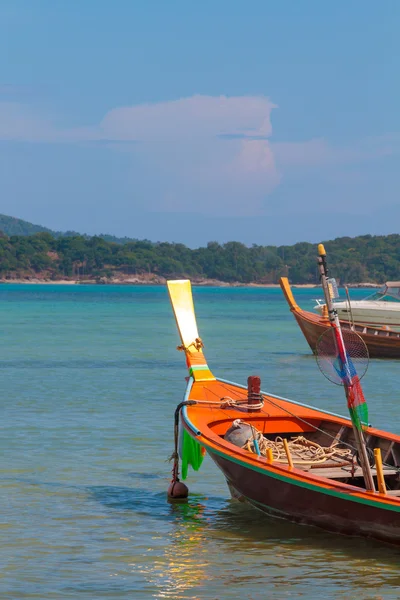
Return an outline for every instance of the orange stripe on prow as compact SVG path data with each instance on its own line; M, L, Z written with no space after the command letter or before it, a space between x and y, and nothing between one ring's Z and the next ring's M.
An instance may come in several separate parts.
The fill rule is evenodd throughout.
M190 373L196 381L214 380L215 378L208 367L202 348L202 343L199 336L195 314L191 284L190 280L169 280L167 284L170 299L178 329L182 344L179 348L185 352L187 366Z

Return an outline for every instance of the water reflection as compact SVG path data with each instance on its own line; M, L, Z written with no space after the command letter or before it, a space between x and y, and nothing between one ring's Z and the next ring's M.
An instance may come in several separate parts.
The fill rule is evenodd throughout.
M369 590L367 598L375 599L384 589L386 598L397 598L397 591L400 587L400 576L398 572L400 549L384 545L374 541L325 533L319 529L270 518L249 506L215 496L191 495L188 504L167 504L165 493L141 489L104 487L92 490L96 498L109 508L135 511L138 516L151 518L161 523L152 536L152 545L139 560L131 563L132 570L144 577L156 598L198 598L217 598L220 591L224 598L239 598L239 590L246 590L250 598L257 598L261 586L268 586L270 598L283 598L286 592L290 596L296 589L296 596L306 592L311 584L327 597L335 590L335 597L348 597L358 586Z
M269 597L281 598L287 592L305 593L310 584L327 594L334 589L337 597L357 588L368 589L371 598L378 598L383 587L396 598L400 584L400 577L398 573L400 550L373 541L328 534L317 529L268 518L252 508L228 501L221 507L213 508L208 499L199 497L186 506L175 506L172 511L173 527L165 546L163 568L152 572L152 582L156 578L160 591L159 597L188 597L180 594L191 589L201 590L204 598L204 590L223 590L224 597L230 597L227 588L235 590L231 597L239 597L239 589L247 590L250 595L260 593L260 589L269 589ZM222 556L225 564L220 563Z
M196 503L174 505L170 505L170 514L173 521L173 526L166 539L163 554L155 560L150 569L145 569L149 581L156 586L159 591L156 597L163 598L185 598L190 590L202 587L208 579L207 571L210 565L207 559L207 533L204 525L207 521L205 504Z

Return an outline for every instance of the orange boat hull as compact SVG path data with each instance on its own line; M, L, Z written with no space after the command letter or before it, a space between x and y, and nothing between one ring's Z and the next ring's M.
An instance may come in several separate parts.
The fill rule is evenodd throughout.
M184 352L190 376L183 402L179 404L175 412L175 441L173 477L170 494L179 480L178 441L178 423L181 427L181 458L197 469L200 463L201 446L206 450L223 473L234 497L244 500L271 515L343 533L368 536L400 545L400 437L371 427L364 427L364 435L371 451L375 449L382 456L382 460L369 469L370 483L365 478L365 471L358 466L356 437L350 419L267 393L259 393L259 377L248 378L248 388L215 377L208 366L203 350L204 346L197 329L190 283L187 279L168 282L169 292L181 340L178 349ZM306 460L290 454L289 445L300 439L302 445L317 447L323 452L316 461L313 453ZM325 329L315 314L311 319L299 319L312 344ZM247 428L245 441L229 437L238 426ZM255 442L250 445L257 438L263 446L263 453ZM298 318L298 312L293 298L293 311ZM278 450L278 443L284 447L285 451ZM181 483L180 489L184 494L185 486ZM273 446L276 455L271 454Z
M188 433L203 446L224 475L233 496L250 504L272 516L319 527L332 532L369 537L394 544L400 544L400 497L384 496L378 492L368 492L360 487L314 475L312 468L307 472L301 469L268 461L266 457L253 454L223 439L223 435L235 419L245 420L266 434L273 432L279 435L289 431L295 434L307 430L304 421L313 426L325 422L351 428L349 419L263 393L264 407L255 413L229 408L208 407L196 405L185 407L181 414L181 423ZM203 383L190 380L185 399L207 402L210 398L223 397L246 398L246 388L221 380ZM382 444L400 443L400 437L369 427L364 434L380 438Z

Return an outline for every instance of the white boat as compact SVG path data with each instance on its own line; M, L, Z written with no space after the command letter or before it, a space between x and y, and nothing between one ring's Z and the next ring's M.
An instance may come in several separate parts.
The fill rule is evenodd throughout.
M346 320L353 323L378 326L385 326L392 329L400 329L400 281L394 282L387 282L376 292L362 300L334 300L334 306L337 311L340 320ZM314 308L322 315L326 311L325 304L317 299L317 304Z

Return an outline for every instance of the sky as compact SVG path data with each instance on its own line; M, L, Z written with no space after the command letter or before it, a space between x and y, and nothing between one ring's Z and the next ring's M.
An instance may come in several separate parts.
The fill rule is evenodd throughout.
M400 1L340 0L331 3L318 0L204 0L200 2L153 0L2 0L0 7L0 212L58 230L73 230L90 234L105 233L155 241L181 242L195 248L210 241L280 245L358 235L400 233Z

